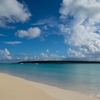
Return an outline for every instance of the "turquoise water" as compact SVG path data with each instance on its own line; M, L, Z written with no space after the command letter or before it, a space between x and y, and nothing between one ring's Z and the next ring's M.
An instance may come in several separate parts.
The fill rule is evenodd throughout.
M0 72L1 72L12 75L24 78L28 80L29 80L46 84L54 86L61 88L67 89L84 93L89 95L94 93L95 94L99 94L100 92L100 64L37 64L39 65L33 64L0 64Z

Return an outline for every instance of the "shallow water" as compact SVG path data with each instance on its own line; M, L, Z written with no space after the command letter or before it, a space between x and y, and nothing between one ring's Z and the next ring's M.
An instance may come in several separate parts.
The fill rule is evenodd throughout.
M46 84L54 86L61 88L67 89L80 92L86 94L90 95L91 94L96 94L93 96L97 96L97 94L99 98L100 94L99 96L100 90L100 64L37 64L39 65L33 64L0 64L0 72L1 72L12 75L24 78L28 80L29 80Z

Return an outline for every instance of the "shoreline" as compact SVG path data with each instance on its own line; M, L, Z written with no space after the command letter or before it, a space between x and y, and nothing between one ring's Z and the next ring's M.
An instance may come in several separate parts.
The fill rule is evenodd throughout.
M15 64L29 64L27 63L33 64L31 63L36 64L36 63L43 64L76 64L74 63L79 64L100 64L100 61L79 61L70 60L68 61L69 60L65 61L52 60L48 60L46 61L26 61L16 62ZM13 63L13 64L14 64L14 63Z
M46 94L42 94L46 96L45 97L51 98L49 99L52 100L68 100L66 99L73 100L100 100L97 98L95 98L91 96L86 95L76 92L68 90L65 90L60 88L47 85L40 83L35 82L26 80L26 79L18 77L15 76L2 73L0 73L0 77L3 78L4 77L7 81L8 83L10 78L11 79L14 85L15 83L16 85L15 81L17 81L21 84L19 85L27 84L25 85L27 86L23 88L26 88L28 86L34 87L35 88L39 91L43 91L41 92L40 93L41 96L42 92ZM35 100L42 100L40 96L40 99L35 98ZM9 99L1 99L4 100L11 100ZM7 82L5 85L8 86ZM5 87L2 88L3 89L5 90ZM0 88L1 90L1 85L0 84ZM1 81L2 83L2 79L0 79ZM23 100L28 100L26 99L25 99ZM34 90L33 88L32 91ZM10 90L9 92L11 92ZM15 100L17 100L16 98ZM45 98L44 100L46 100ZM49 100L48 98L47 100ZM18 87L17 88L18 90Z

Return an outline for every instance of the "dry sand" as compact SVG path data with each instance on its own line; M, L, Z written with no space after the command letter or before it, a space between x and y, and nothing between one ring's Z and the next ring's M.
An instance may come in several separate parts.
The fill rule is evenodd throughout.
M0 74L0 100L100 100L100 99L95 98L79 93L67 90L62 89L55 87L47 85L46 85L39 83L34 82L25 80L25 79L20 78L5 74L1 73Z

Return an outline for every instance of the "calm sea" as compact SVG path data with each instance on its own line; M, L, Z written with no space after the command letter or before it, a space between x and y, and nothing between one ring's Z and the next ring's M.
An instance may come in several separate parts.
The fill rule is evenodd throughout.
M33 64L0 64L0 72L1 72L12 75L24 78L28 80L29 80L42 83L49 85L55 86L61 88L67 89L84 93L89 95L95 93L93 94L99 95L100 91L100 64L37 64L39 65Z

